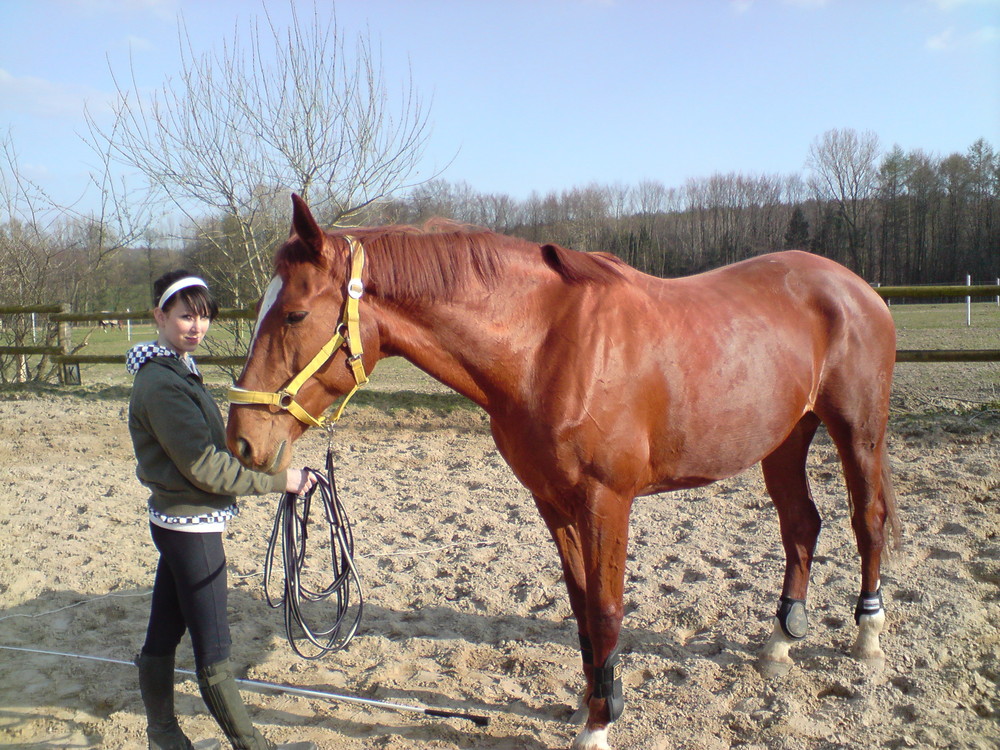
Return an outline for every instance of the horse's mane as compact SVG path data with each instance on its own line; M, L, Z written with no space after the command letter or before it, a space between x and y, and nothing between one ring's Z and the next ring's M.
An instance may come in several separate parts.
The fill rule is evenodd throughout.
M613 255L602 253L585 253L550 244L543 245L436 217L419 226L397 225L378 227L339 229L330 233L331 237L354 237L363 243L366 253L366 285L372 292L404 304L417 301L450 299L474 283L493 289L518 253L535 253L568 284L609 283L622 277L620 269L624 264ZM276 268L303 261L314 262L318 259L305 257L301 242L288 242L280 249L276 261ZM328 266L328 258L324 257L318 265Z
M509 261L511 252L520 241L484 230L435 218L420 227L398 225L360 230L346 230L345 234L357 237L365 245L369 266L367 285L378 295L404 303L420 300L439 300L450 299L474 283L489 288L495 287Z

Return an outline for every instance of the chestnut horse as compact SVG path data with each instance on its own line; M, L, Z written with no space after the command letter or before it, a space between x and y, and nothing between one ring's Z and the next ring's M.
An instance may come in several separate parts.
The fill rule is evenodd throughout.
M771 672L790 668L789 645L806 635L806 598L811 562L821 523L804 470L809 446L821 421L836 444L844 471L861 565L855 657L884 660L878 638L884 619L880 588L880 559L890 530L897 531L895 504L886 452L886 432L895 347L894 325L884 302L862 279L830 260L798 251L769 254L695 276L665 280L642 274L610 255L585 253L452 225L446 232L391 226L324 233L300 197L295 196L291 236L277 252L275 277L262 303L246 367L231 394L229 448L248 466L273 472L289 464L292 443L341 395L352 391L384 356L401 356L485 409L499 451L531 494L556 544L581 642L587 721L573 747L607 748L607 728L623 711L617 645L623 615L623 591L630 510L634 497L699 486L734 475L759 462L778 515L786 560L782 596L760 663Z

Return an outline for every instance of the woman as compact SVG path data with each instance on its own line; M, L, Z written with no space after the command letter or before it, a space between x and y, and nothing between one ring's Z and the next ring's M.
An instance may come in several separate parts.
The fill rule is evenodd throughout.
M127 354L127 368L135 377L129 409L129 428L137 460L137 477L151 492L148 502L151 537L160 554L156 572L146 639L138 658L140 690L147 715L147 734L150 750L192 750L192 744L179 728L173 705L175 650L185 630L190 632L201 693L206 704L234 748L252 750L275 747L253 726L235 683L229 661L231 646L227 609L227 577L222 535L227 521L238 513L235 496L308 491L314 481L311 475L297 468L270 475L246 469L226 449L224 424L219 408L205 387L191 355L202 341L219 309L203 280L182 269L167 273L154 283L154 314L158 340L135 346ZM281 748L316 748L312 743L299 743Z

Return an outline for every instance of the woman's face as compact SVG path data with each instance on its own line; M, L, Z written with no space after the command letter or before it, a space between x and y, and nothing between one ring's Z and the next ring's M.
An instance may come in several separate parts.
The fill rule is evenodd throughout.
M154 317L156 321L159 333L159 343L172 349L180 355L194 352L203 339L210 325L210 319L199 315L190 309L186 302L182 299L178 299L168 311L164 312L159 308L154 309Z

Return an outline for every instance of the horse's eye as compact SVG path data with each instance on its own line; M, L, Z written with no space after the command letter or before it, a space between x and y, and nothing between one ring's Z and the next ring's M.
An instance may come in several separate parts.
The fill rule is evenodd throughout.
M286 324L297 324L303 321L308 315L308 311L294 311L287 314L286 319Z

